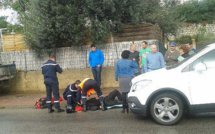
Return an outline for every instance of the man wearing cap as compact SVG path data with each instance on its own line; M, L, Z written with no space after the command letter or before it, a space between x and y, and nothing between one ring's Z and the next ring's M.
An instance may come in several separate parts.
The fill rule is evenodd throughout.
M91 46L91 50L89 54L89 63L92 69L92 71L94 78L97 82L100 88L101 82L101 77L102 65L104 61L104 57L102 51L95 48L97 47L93 44Z
M170 48L165 54L164 59L165 57L166 66L170 66L178 63L178 57L180 56L180 52L176 50L176 48L177 44L175 42L171 42L169 46L170 46Z

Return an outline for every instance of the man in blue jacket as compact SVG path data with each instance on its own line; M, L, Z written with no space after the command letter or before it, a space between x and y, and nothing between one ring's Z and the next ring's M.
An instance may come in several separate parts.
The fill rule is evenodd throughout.
M46 104L47 102L48 112L49 113L51 113L55 111L52 108L51 100L52 96L52 91L54 95L54 106L57 110L57 112L64 112L64 110L60 108L59 99L59 84L57 76L57 72L61 74L63 72L59 65L55 62L55 58L52 54L49 58L49 60L43 64L42 69L42 73L44 76L44 83L46 87L47 99Z
M104 61L104 56L101 50L96 49L96 47L93 43L91 46L91 50L89 54L89 63L92 69L93 77L94 75L94 80L96 80L100 88L101 82L101 77L102 65Z
M157 46L155 45L151 45L151 53L146 56L145 67L144 65L145 69L145 72L148 72L160 69L165 67L165 62L163 56L160 52L157 52Z

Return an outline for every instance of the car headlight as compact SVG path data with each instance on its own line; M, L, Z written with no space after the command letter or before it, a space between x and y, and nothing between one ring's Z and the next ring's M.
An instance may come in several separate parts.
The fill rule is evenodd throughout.
M139 89L142 89L147 86L153 81L149 80L142 80L140 81L139 81L133 84L132 87L132 92L134 92Z

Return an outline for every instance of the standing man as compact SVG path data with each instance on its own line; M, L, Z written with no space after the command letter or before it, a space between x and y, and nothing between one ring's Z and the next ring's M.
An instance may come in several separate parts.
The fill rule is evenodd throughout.
M130 47L130 52L129 59L132 60L136 61L139 67L139 53L140 52L136 51L136 48L135 44L132 44ZM139 69L135 69L134 72L136 77L139 73Z
M150 53L151 53L150 47L149 49L148 47L148 43L145 41L142 42L142 48L144 48L140 51L139 56L139 67L141 68L141 72L142 74L145 73L145 66L144 68L145 64L146 56Z
M102 65L104 61L104 57L102 51L95 48L97 47L93 44L91 46L91 50L89 54L89 63L92 69L92 71L94 78L97 82L100 88L101 82L101 77Z
M188 54L191 55L195 54L196 53L197 53L196 49L192 47L194 46L192 45L191 41L187 43L186 42L186 46L189 50Z
M170 50L168 50L165 54L165 56L166 66L170 66L178 63L178 57L180 56L180 52L176 50L176 48L177 44L175 42L171 42L169 46L170 46Z
M51 113L55 111L52 108L51 100L52 96L52 91L54 95L54 106L57 110L58 114L60 112L64 112L64 110L60 108L59 99L59 84L56 72L60 73L61 74L63 72L59 65L55 62L55 58L52 54L49 58L49 60L43 64L42 69L42 73L44 76L44 83L46 87L46 91L47 95L46 97L47 99L46 104L47 102L48 112L49 113Z
M166 67L165 66L165 64L163 56L160 52L157 52L157 48L156 45L151 45L151 53L146 56L145 66L143 67L145 67L145 71L148 72L162 68Z

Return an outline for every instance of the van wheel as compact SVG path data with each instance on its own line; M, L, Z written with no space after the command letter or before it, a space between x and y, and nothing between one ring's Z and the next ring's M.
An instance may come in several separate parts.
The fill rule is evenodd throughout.
M183 115L183 111L184 107L183 104L178 96L173 94L165 93L160 95L159 95L155 97L152 101L151 105L150 106L150 113L152 117L158 124L165 125L173 125L179 122Z

